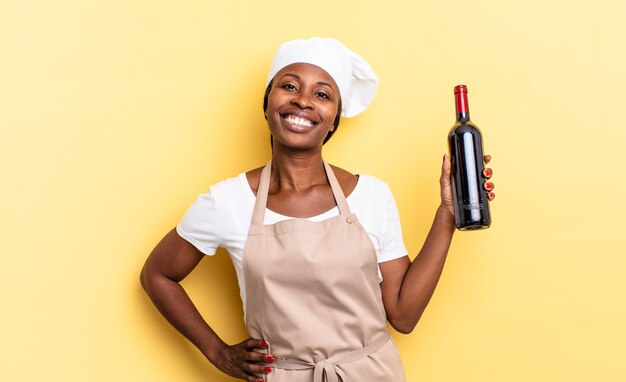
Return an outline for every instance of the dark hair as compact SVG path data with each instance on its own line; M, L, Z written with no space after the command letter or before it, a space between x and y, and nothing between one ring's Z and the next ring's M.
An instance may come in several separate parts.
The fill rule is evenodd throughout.
M340 121L340 117L342 106L341 98L339 99L338 107L338 111L334 121L334 129L331 131L329 131L323 142L324 145L332 136L336 131L338 127ZM268 104L268 97L271 90L273 83L273 79L268 85L265 91L263 102L263 110L264 114L267 110Z

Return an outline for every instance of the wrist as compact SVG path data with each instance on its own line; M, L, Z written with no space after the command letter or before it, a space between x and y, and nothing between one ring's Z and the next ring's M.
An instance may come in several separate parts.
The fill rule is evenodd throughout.
M456 227L455 221L454 210L453 206L449 206L440 204L436 213L436 217L447 227L449 227L454 230Z
M202 352L209 361L210 362L215 365L217 361L220 357L223 350L225 348L229 345L221 341L219 342L221 343L215 343L205 349L202 350Z

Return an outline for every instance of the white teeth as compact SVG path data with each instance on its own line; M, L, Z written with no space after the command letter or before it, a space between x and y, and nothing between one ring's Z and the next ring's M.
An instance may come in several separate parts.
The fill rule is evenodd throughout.
M287 122L296 125L309 127L313 126L313 122L309 120L295 116L291 115L288 115L285 119Z

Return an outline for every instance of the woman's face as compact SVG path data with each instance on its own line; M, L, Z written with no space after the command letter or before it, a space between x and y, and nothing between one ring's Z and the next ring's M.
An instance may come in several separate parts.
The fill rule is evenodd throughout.
M333 130L335 118L338 112L339 98L339 91L335 82L327 72L315 65L300 63L295 63L284 68L275 75L268 99L268 106L265 113L275 145L284 145L290 148L303 149L308 149L322 146L323 142L329 131Z

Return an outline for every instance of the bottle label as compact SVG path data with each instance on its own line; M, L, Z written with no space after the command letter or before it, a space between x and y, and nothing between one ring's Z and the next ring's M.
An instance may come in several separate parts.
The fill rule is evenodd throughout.
M475 220L480 219L480 213L479 192L478 185L480 181L478 178L477 170L476 155L474 148L474 138L472 134L468 132L463 134L463 140L465 155L465 172L468 179L468 188L469 204L471 212L471 218Z
M463 209L467 210L471 210L480 209L484 207L484 204L476 201L470 201L470 203L462 205Z

